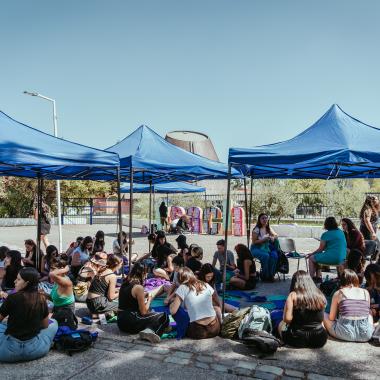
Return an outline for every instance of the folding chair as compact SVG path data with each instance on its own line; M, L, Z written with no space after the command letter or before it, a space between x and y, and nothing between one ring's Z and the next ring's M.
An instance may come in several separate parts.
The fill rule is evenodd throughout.
M301 254L297 252L294 239L288 238L279 238L279 242L281 250L287 254L291 253L293 255L287 255L288 260L289 259L294 259L298 260L297 265L297 271L299 270L300 264L300 260L305 258L305 262L307 273L309 273L308 263L307 258L305 254Z

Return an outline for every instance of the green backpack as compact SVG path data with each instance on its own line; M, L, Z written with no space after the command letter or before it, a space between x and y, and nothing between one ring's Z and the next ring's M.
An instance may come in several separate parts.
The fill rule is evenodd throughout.
M224 318L222 323L220 336L224 338L231 339L237 337L237 333L241 322L245 316L249 313L250 309L251 308L247 307L242 309L233 311L233 312Z

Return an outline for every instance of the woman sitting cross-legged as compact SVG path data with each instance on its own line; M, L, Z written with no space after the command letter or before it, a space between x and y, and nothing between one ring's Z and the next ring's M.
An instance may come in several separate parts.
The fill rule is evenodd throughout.
M274 281L274 276L276 271L278 256L276 245L278 242L277 235L270 226L269 222L269 218L267 214L261 213L258 217L257 223L252 232L252 243L250 249L252 256L260 261L261 267L261 276L264 281Z
M108 255L107 260L93 258L92 261L96 268L97 273L93 279L89 288L86 303L88 308L95 319L98 314L104 313L107 315L112 317L114 313L118 308L118 303L113 301L117 299L119 292L116 288L116 283L117 279L114 272L120 269L123 263L122 259L114 254Z
M322 324L324 316L324 311L326 304L326 299L322 292L317 288L312 279L306 272L301 270L295 273L292 280L291 291L286 301L283 318L278 327L280 336L286 345L301 348L319 348L324 346L327 340L328 335Z
M192 271L189 268L185 267L179 270L178 275L178 279L180 285L176 291L176 296L170 306L170 312L173 316L177 313L182 303L187 311L190 319L190 323L186 333L188 337L195 339L202 339L216 337L220 331L220 323L216 315L216 312L213 306L213 297L214 289L206 283L197 279Z
M238 269L235 271L235 275L230 279L230 285L237 288L246 290L250 290L255 288L256 284L256 266L250 251L246 245L242 244L238 244L234 247L238 257L237 262Z
M359 279L355 272L346 268L341 276L341 289L334 293L332 301L329 315L325 315L324 324L329 334L338 339L355 342L366 342L370 340L374 331L373 320L370 308L370 297L368 291L359 287Z
M133 334L140 333L140 338L154 343L158 343L162 334L169 325L169 320L168 315L164 312L151 312L149 309L152 298L150 294L145 292L143 287L146 276L146 271L144 266L140 263L135 263L130 273L122 285L119 292L119 305L117 322L118 326L121 331Z
M39 273L35 268L21 268L15 282L15 287L16 293L9 295L0 308L0 322L8 316L8 324L0 323L0 362L13 362L33 360L45 356L49 351L58 328L57 321L51 320L49 324L48 313L48 309L45 296L38 292L38 287Z
M339 265L343 264L346 257L346 252L347 248L346 239L343 231L339 229L336 219L333 217L327 217L324 223L324 227L327 231L322 234L320 241L320 245L318 249L312 253L308 255L308 258L310 274L316 280L321 282L321 272L318 268L318 264L327 265Z

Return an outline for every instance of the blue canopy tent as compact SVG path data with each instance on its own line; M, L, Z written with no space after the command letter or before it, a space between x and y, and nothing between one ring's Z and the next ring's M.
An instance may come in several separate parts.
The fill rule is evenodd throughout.
M141 184L133 184L133 191L137 193L148 193L152 191L155 193L162 193L166 194L171 193L192 193L205 192L207 188L197 186L184 182L173 182L169 183L160 183L156 184L151 187L149 185ZM121 185L121 193L129 193L130 189L130 183L125 183Z
M130 193L130 214L129 227L130 243L129 250L132 251L132 219L133 197L133 182L143 183L152 185L161 182L184 181L197 181L207 179L225 179L228 175L228 169L226 165L219 162L210 160L182 149L170 143L160 136L147 126L142 125L120 142L106 149L108 151L117 153L120 158L121 175L123 180L129 179L132 190ZM241 176L237 170L232 169L231 176Z
M38 178L37 207L38 212L37 235L37 245L40 249L42 195L43 187L43 179L113 180L120 179L119 166L119 158L117 154L95 149L54 137L15 120L0 111L0 175L34 178ZM121 214L121 203L120 205L120 216Z
M380 129L370 126L347 114L335 103L317 122L303 132L291 139L282 142L250 148L229 148L229 170L234 167L239 169L244 175L251 178L271 178L292 179L315 178L323 179L344 178L371 178L380 177ZM230 176L228 181L227 212L229 212ZM247 231L247 239L249 243L250 222ZM227 242L228 237L226 232L225 238Z

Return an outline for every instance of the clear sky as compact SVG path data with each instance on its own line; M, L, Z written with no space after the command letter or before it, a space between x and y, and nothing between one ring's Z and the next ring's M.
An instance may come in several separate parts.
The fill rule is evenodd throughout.
M68 0L62 1L40 0L3 0L0 7L0 109L16 119L47 132L52 132L51 108L48 102L21 94L25 90L33 90L57 100L59 136L98 148L105 148L122 139L141 124L146 124L162 135L171 130L182 129L202 131L211 137L221 160L226 161L229 147L246 147L275 142L292 137L313 123L334 103L338 103L345 111L367 123L380 127L380 0L153 0Z

